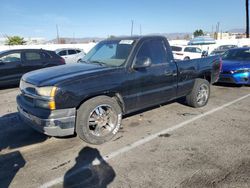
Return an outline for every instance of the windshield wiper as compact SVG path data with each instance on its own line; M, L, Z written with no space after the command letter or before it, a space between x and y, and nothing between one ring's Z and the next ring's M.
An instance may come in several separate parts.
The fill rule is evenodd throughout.
M103 62L95 60L93 61L89 61L92 63L98 64L102 66L107 66L107 64Z

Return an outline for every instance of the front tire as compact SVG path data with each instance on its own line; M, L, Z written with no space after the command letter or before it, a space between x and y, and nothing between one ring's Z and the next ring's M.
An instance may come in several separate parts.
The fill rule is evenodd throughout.
M196 108L202 107L206 105L209 99L210 95L210 85L208 81L204 79L196 79L192 90L190 94L186 96L186 101L188 105L193 107Z
M76 127L76 133L80 138L88 143L93 144L97 144L95 145L102 144L110 140L115 136L119 129L121 124L122 115L121 108L115 99L105 96L98 96L87 101L83 103L80 107L77 112Z

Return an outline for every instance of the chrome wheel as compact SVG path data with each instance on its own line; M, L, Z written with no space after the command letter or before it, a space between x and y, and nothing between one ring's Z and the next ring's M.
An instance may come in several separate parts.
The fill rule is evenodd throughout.
M209 96L209 88L206 84L202 84L202 86L201 84L197 95L197 102L200 106L204 105L207 101Z
M88 127L91 134L95 136L102 137L106 136L107 135L112 132L115 128L117 123L118 115L112 110L111 106L110 106L106 104L104 104L97 106L90 114L90 115L88 119Z

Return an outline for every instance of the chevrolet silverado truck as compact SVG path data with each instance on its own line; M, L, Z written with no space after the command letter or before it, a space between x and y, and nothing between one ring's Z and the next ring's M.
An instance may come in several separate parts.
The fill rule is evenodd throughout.
M139 37L129 37L109 39L100 42L78 63L43 69L31 72L24 75L20 82L20 86L21 94L17 96L17 106L21 119L35 129L47 135L54 136L64 136L76 134L83 140L92 144L101 144L113 138L120 128L123 115L127 114L161 104L178 98L185 97L187 104L193 107L202 107L207 104L210 94L210 85L218 80L221 66L221 59L215 56L211 57L182 61L174 61L172 51L166 38L162 36L141 36Z

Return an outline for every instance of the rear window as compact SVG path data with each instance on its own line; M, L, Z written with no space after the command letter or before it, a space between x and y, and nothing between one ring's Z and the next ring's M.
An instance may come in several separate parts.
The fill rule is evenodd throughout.
M182 48L180 47L175 46L171 46L172 51L182 51Z
M53 57L46 52L41 52L41 55L43 59L49 59Z

